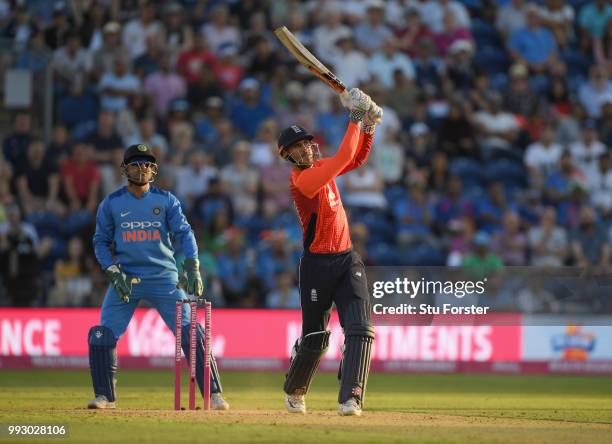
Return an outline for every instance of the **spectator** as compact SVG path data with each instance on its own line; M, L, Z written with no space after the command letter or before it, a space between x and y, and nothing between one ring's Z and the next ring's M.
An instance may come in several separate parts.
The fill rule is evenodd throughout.
M218 61L213 66L213 70L219 82L219 84L224 90L232 92L236 90L244 75L244 71L236 58L238 54L238 47L228 43L221 46L217 51Z
M443 32L444 28L444 17L447 12L455 18L457 26L463 28L470 29L470 16L465 6L458 1L452 0L428 0L423 6L421 10L421 16L423 20L428 26L431 31L436 34Z
M280 131L279 130L278 125L274 119L268 119L263 121L259 128L255 139L251 145L251 154L250 161L254 166L263 167L269 166L275 163L279 156L277 154L277 138Z
M195 33L193 37L193 42L192 46L182 51L178 58L177 65L177 69L186 80L190 86L200 82L205 70L209 72L215 64L217 60L215 55L208 49L205 41L203 35L199 33Z
M223 192L220 181L218 177L213 177L209 182L207 192L198 198L194 204L194 218L200 223L203 228L203 243L207 251L217 254L223 246L223 234L232 224L234 218L232 202L230 197Z
M491 276L502 269L504 264L502 260L498 255L491 251L489 247L491 239L488 233L480 231L475 234L473 238L473 252L468 254L461 262L461 267L465 270L468 275L474 279L491 279Z
M336 50L333 59L336 75L349 85L359 85L368 82L370 78L368 66L368 60L363 53L356 48L353 34L350 30L339 34L336 40Z
M419 10L415 8L408 8L404 16L405 20L397 30L395 35L398 40L398 47L402 52L406 53L409 57L414 58L418 53L418 49L421 45L423 40L433 41L434 36L429 29L423 22Z
M516 212L509 210L503 214L503 226L501 230L493 235L492 242L492 251L498 254L505 265L510 266L523 266L527 265L527 239L524 233L521 232L520 227L521 220L519 216Z
M146 2L141 5L139 17L128 22L123 29L122 36L123 46L128 49L129 57L134 60L146 52L146 45L147 39L152 38L156 40L158 44L161 43L163 34L163 27L161 23L155 19L156 10L155 5L151 2Z
M13 307L29 307L37 302L41 293L40 270L41 259L48 254L52 243L47 239L40 240L34 226L22 221L21 211L17 205L7 207L7 221L0 226L0 267L3 271L4 282Z
M489 183L487 195L480 198L476 201L476 216L482 231L489 233L497 232L502 229L502 224L505 213L509 211L516 212L518 209L515 203L511 202L506 195L503 184L497 181Z
M527 22L525 27L517 29L512 33L508 44L511 54L515 61L526 65L535 73L541 74L547 71L550 63L557 56L557 47L555 39L552 33L546 28L542 27L537 6L530 5L527 10Z
M154 36L149 36L146 40L146 49L143 54L134 59L133 63L134 69L134 73L141 79L143 79L149 75L157 72L160 68L160 60L163 54L163 50L158 39Z
M168 154L168 142L164 136L157 132L157 125L154 117L149 114L145 114L140 119L138 123L138 132L132 135L124 140L124 145L128 146L141 143L148 145L153 150L161 151L164 155Z
M404 176L406 158L402 144L399 141L399 131L388 131L386 136L382 142L378 143L376 148L371 154L370 160L377 173L386 184L393 184L400 183ZM345 111L343 116L347 117Z
M90 57L86 50L81 47L81 43L79 35L75 31L66 35L66 44L55 51L51 62L55 73L64 86L69 87L74 81L81 81L90 68Z
M425 189L425 185L421 180L413 179L409 184L409 194L407 198L399 201L393 208L393 213L397 229L397 240L404 246L412 244L432 241L431 223L432 221L432 203L428 197Z
M446 57L449 53L450 48L457 42L460 41L472 42L472 36L468 27L464 24L459 23L451 10L445 10L443 14L443 25L441 30L435 35L434 40L436 44L438 52L442 57Z
M332 4L325 7L325 13L323 19L323 23L315 27L312 37L312 43L316 54L320 55L324 63L335 63L335 56L337 52L335 45L339 38L351 33L351 29L342 23L342 17L340 9L336 6Z
M602 67L609 72L612 72L612 16L607 22L603 34L600 38L593 38L593 55L597 65Z
M111 160L113 151L123 147L121 140L117 134L115 129L116 119L114 113L108 110L102 109L98 115L97 122L97 129L85 139L86 143L94 147L94 157L97 162L107 163Z
M460 91L467 91L472 87L473 80L476 75L476 68L473 62L474 52L474 44L469 40L460 40L455 41L448 50L447 67L447 75L455 90Z
M210 153L215 159L215 163L221 167L228 165L231 161L232 155L231 157L232 148L240 139L236 130L229 119L225 118L221 118L215 125L216 132L216 136L210 143L206 145L206 151Z
M381 49L385 40L393 37L392 31L384 22L384 3L380 0L370 0L367 2L366 19L355 28L355 39L358 46L362 51L369 55Z
M259 82L251 78L246 78L240 84L240 97L235 100L231 107L229 115L232 122L236 128L240 128L249 139L255 136L257 129L264 120L273 116L274 112L272 108L261 99Z
M574 165L570 152L565 151L561 156L559 163L559 168L551 173L546 180L545 187L546 197L546 201L556 207L559 222L563 224L568 222L568 213L572 190L576 183L586 183L585 175Z
M194 149L194 130L192 124L189 122L179 122L172 127L170 133L170 148L169 152L170 164L168 169L174 169L172 173L175 177L176 169L186 164L187 162L190 151Z
M54 307L74 307L88 305L88 299L92 297L93 285L92 276L94 269L94 265L92 259L85 253L83 242L79 237L72 237L68 242L67 253L65 257L57 260L55 264L54 271L55 286L51 291L49 298L48 305Z
M264 82L272 77L275 71L280 64L281 63L277 52L276 52L268 39L262 36L256 38L253 44L253 50L249 62L247 72L248 72L261 82ZM348 82L345 78L344 80Z
M563 150L560 144L556 143L554 139L555 133L555 127L549 123L543 127L538 140L528 146L525 152L524 158L524 162L528 169L532 187L537 188L543 188L545 179L558 167Z
M554 35L559 47L563 48L567 46L573 37L573 24L575 15L574 10L571 5L565 4L565 0L546 0L545 5L541 7L539 13L542 25L548 28Z
M591 40L594 38L600 38L603 36L605 28L609 20L612 19L612 5L606 0L593 0L588 4L583 6L580 10L578 22L583 33L587 40Z
M600 127L601 141L608 147L612 147L612 96L609 100L605 101L602 106L602 115Z
M381 44L380 49L375 51L371 56L369 60L369 71L372 77L380 83L386 90L394 86L394 71L399 70L408 80L414 80L416 76L415 69L409 57L397 50L397 45L394 38L386 38Z
M527 23L527 12L528 4L523 0L511 0L505 3L504 5L497 9L496 22L495 21L496 28L504 38L506 40L516 31L526 27Z
M580 210L580 226L572 233L571 242L572 258L577 267L593 267L608 274L610 265L610 245L608 241L608 237L605 228L597 223L595 211L592 207L586 206Z
M253 264L253 254L249 253L245 254L245 245L244 234L241 230L234 228L230 228L224 235L226 244L224 250L218 257L218 269L223 289L223 295L226 305L241 307L253 307L256 305L258 298L259 283L254 275Z
M473 158L479 156L475 148L474 132L470 123L471 109L469 102L452 101L450 105L449 113L442 121L441 128L439 134L439 145L441 150L451 158L467 156Z
M347 122L346 110L342 105L338 95L334 95L329 98L330 106L329 111L319 113L316 117L316 121L315 126L317 130L317 133L321 135L324 141L324 145L334 148L339 147L343 137Z
M21 51L15 62L15 68L28 70L35 74L40 74L47 65L50 54L50 50L46 45L44 39L44 34L42 31L38 31L32 35L26 48Z
M477 228L475 219L471 217L463 217L465 218L455 220L449 225L451 240L446 265L450 267L455 267L460 266L464 259L474 253L474 237L477 231Z
M311 128L314 126L313 113L311 108L306 100L304 88L300 82L296 81L289 81L285 88L285 96L286 102L285 107L278 112L278 124L281 128L285 128L293 124L297 124L306 128Z
M589 71L589 81L582 84L579 89L578 94L580 102L586 109L590 117L598 120L601 116L601 108L604 102L612 100L612 81L609 80L607 71L604 67L598 66L592 66Z
M513 145L518 135L519 129L518 123L516 117L502 109L502 98L498 93L494 92L489 94L486 109L474 113L473 123L477 131L477 141L484 157L487 158L494 154L494 150L511 150Z
M194 118L195 124L196 138L206 144L210 143L218 134L216 127L224 115L224 101L218 96L211 96L204 100L203 114Z
M61 170L61 178L70 209L73 212L84 210L94 215L99 200L100 181L101 179L99 170L91 155L92 147L82 142L77 142L73 147L72 156L63 163Z
M551 78L550 87L548 94L548 101L552 108L551 112L562 118L570 114L572 110L572 104L570 100L570 96L566 80L564 77L555 76Z
M164 7L165 39L164 46L173 53L191 47L193 42L193 30L185 21L184 10L181 4L177 2L171 2Z
M270 201L279 212L291 211L292 207L290 197L286 190L286 185L290 179L291 169L283 160L280 156L272 155L272 162L268 165L261 165L259 169L260 173L263 196L263 200L262 205L266 205ZM270 130L271 137L276 138L278 131L273 134ZM270 147L270 151L274 149L275 145ZM278 129L275 124L272 129Z
M295 285L293 279L293 274L289 271L282 271L275 274L276 282L276 286L268 295L266 299L266 304L268 308L281 309L296 309L300 308L300 296L298 288Z
M528 70L526 66L522 64L514 64L510 69L509 75L510 77L510 84L507 92L504 97L504 108L513 114L527 118L535 113L540 104L539 96L531 89L528 80Z
M531 250L531 254L530 265L538 267L560 267L565 263L568 247L568 242L566 230L562 227L556 224L556 210L552 207L546 207L543 211L541 216L539 225L530 228L527 235L528 243Z
M31 131L32 129L30 113L21 111L16 113L12 127L13 127L13 132L7 135L3 142L3 151L4 159L10 163L15 168L17 167L25 160L27 149L32 138Z
M120 168L117 167L122 164L124 149L122 148L114 149L111 154L110 162L103 164L99 164L101 183L101 194L105 196L115 191L124 185L125 179ZM158 162L162 159L155 153Z
M266 237L262 243L257 255L257 267L256 265L257 274L262 280L268 290L275 288L275 278L278 273L282 273L283 271L297 268L300 254L288 241L286 232L283 230L272 230L264 234Z
M612 215L612 165L609 152L605 152L599 156L597 168L593 170L587 179L587 183L589 191L592 197L592 201L597 210L607 221Z
M233 159L232 163L223 168L220 173L220 179L224 193L231 197L236 214L243 217L253 216L257 208L257 191L259 180L259 174L257 170L252 168L249 162L251 151L249 143L245 141L239 141L232 147Z
M46 29L44 34L46 46L53 50L57 49L65 44L67 36L72 32L72 24L68 18L68 14L62 9L56 9L53 11L52 24Z
M435 206L434 216L437 233L443 233L447 231L452 220L453 221L468 216L472 216L474 211L473 203L463 195L463 185L461 179L456 176L451 176L448 181L447 188L444 193L439 199Z
M187 99L190 105L199 108L204 104L206 108L205 111L211 109L209 105L209 100L213 100L216 104L213 108L222 112L224 112L224 102L222 98L225 94L216 78L212 68L203 66L200 79L195 83L188 85Z
M343 181L344 187L344 202L347 207L354 207L359 209L376 210L385 210L387 206L387 202L383 192L384 188L384 182L382 178L372 166L366 164L353 172L353 174L345 176Z
M438 56L436 47L434 42L432 39L424 38L421 42L417 52L416 58L413 61L417 75L417 84L422 88L431 88L437 91L442 86L442 77L441 75L444 69L444 62Z
M570 151L574 162L577 166L587 178L596 173L599 156L607 152L607 148L598 138L598 134L595 122L591 120L587 120L583 125L581 133L581 139L570 146Z
M185 97L186 93L186 83L182 77L172 70L171 64L170 53L167 52L162 54L159 63L159 71L149 74L144 81L144 92L150 95L158 117L163 118L167 113L169 103L174 100Z
M129 71L127 60L122 56L115 58L115 64L113 72L105 73L100 80L98 87L100 92L100 103L102 108L116 112L122 111L128 107L129 98L140 93L141 86L138 78Z
M52 157L60 166L70 154L70 146L68 142L69 135L67 128L61 124L56 124L53 128L51 136L51 141L48 147L48 153L51 159Z
M449 158L443 151L435 151L432 157L427 178L427 188L431 194L432 198L437 200L444 192L448 188L449 170Z
M94 94L88 89L84 89L84 79L79 77L72 80L69 85L69 90L70 94L61 98L58 105L58 118L63 124L77 132L83 131L95 124L98 114L98 101Z
M105 24L103 28L103 40L100 47L92 52L92 64L91 71L94 81L99 80L104 73L111 72L113 69L114 61L116 58L125 54L127 50L121 45L120 33L121 27L119 23L113 21Z
M3 37L13 40L15 48L21 49L26 47L31 37L38 32L38 27L35 21L30 14L27 7L21 6L15 10L13 17L10 20L2 33Z
M104 24L109 20L107 11L103 5L99 4L93 4L88 11L83 11L83 18L78 27L78 32L81 43L87 50L90 56L103 45Z
M409 172L414 172L421 171L429 166L433 154L433 150L430 144L431 135L428 127L425 123L417 122L410 127L410 142L406 150L407 158L407 164Z
M188 154L188 163L177 168L174 190L177 196L185 208L191 211L193 205L198 197L204 195L207 191L210 180L218 175L217 169L211 162L209 158L203 150L195 149Z
M15 170L17 190L19 198L26 215L36 212L43 211L47 211L60 214L63 210L62 206L59 201L59 182L58 168L56 162L47 155L46 147L43 141L39 139L32 139L28 145L26 158Z
M221 48L226 47L240 48L241 43L240 34L238 29L230 23L229 8L225 5L217 4L211 12L211 18L210 22L202 26L201 31L212 52L221 57Z

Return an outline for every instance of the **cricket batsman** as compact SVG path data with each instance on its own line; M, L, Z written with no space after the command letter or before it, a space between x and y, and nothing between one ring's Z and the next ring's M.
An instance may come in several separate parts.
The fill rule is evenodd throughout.
M338 414L343 415L361 415L371 359L371 349L375 334L371 319L371 311L364 265L360 257L352 248L347 219L334 178L363 165L371 149L375 126L382 119L382 110L362 90L354 89L341 94L341 100L350 111L350 120L339 149L333 157L321 159L317 144L312 142L313 136L300 126L292 125L281 132L278 141L278 150L281 157L292 164L290 190L303 231L303 254L299 266L299 282L302 317L302 334L294 346L284 386L286 409L292 413L306 413L305 399L311 380L328 345L330 333L327 329L333 302L335 302L345 337L344 350L339 374L340 382Z
M175 331L176 300L187 299L187 293L199 298L203 293L203 285L199 269L198 252L195 237L176 197L170 192L151 186L159 169L155 157L147 145L137 144L129 147L125 152L121 167L122 173L127 179L128 184L106 197L100 204L97 211L96 228L93 240L96 257L110 283L102 305L100 325L91 328L88 335L90 369L95 397L87 406L92 409L115 409L116 395L115 391L117 363L116 343L125 331L140 300L147 300L155 307L170 330ZM215 360L211 357L211 408L217 410L226 410L230 407L221 395L222 388ZM204 357L202 326L197 325L197 381L202 394ZM189 304L182 304L182 349L189 358ZM186 258L183 263L183 271L180 280L174 256L173 239L181 244Z

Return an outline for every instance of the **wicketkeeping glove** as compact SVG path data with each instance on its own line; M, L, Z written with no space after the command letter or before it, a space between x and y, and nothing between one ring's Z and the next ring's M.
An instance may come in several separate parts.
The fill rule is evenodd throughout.
M199 297L203 296L203 284L199 269L199 259L185 259L183 263L183 271L179 277L178 287L182 288L189 294Z
M372 102L370 97L358 88L354 88L349 91L344 91L340 96L342 104L350 110L350 120L356 123L363 120L367 111L369 110Z
M140 278L136 277L131 278L128 282L126 274L122 270L120 265L116 264L110 266L105 270L105 274L111 283L115 291L121 300L122 300L126 303L129 303L129 298L132 289L132 285L140 283Z
M363 132L367 134L373 134L375 126L381 122L383 114L383 110L379 106L372 102L371 106L366 114L362 123L363 127Z

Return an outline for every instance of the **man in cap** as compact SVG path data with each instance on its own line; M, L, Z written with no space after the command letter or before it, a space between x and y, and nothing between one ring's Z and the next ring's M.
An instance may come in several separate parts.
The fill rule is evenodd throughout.
M371 357L371 349L374 338L374 328L370 319L371 311L363 261L352 248L347 219L335 180L336 176L346 173L360 166L366 159L371 148L375 126L382 119L382 110L360 89L341 94L341 100L350 110L350 121L336 155L321 159L317 144L313 142L313 136L299 125L292 125L281 132L278 141L279 155L293 165L290 181L290 190L303 231L304 253L300 261L299 278L302 315L302 334L294 346L284 386L286 408L291 413L306 413L305 399L311 380L328 345L330 333L327 329L333 302L336 306L345 336L343 360L340 367L339 415L361 415Z
M106 197L98 207L95 232L93 240L96 257L110 283L102 305L100 325L91 328L88 335L90 368L95 397L87 406L92 409L115 409L115 390L117 363L116 343L123 334L140 300L145 299L155 307L170 330L175 332L175 305L177 300L187 299L186 293L198 298L203 297L203 283L200 275L197 244L193 232L182 211L178 199L171 193L151 185L158 171L156 159L149 147L143 143L130 146L125 152L121 166L122 174L127 178L128 184ZM226 410L230 407L221 395L221 385L215 361L211 355L211 407L216 410ZM198 324L196 354L197 382L202 392L204 356L203 339L203 329ZM187 357L190 352L189 318L189 304L182 304L182 349ZM181 244L185 258L182 268L184 272L179 276L172 243L172 238Z

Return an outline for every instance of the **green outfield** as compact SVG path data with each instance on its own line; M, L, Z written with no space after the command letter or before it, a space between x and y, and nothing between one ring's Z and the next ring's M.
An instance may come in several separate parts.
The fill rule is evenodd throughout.
M223 373L226 397L232 407L230 412L173 411L173 371L120 371L118 384L119 408L114 411L89 411L84 408L91 394L88 372L83 371L1 371L0 376L0 423L67 423L71 437L65 441L96 443L121 442L169 443L173 442L314 443L320 444L373 442L378 443L612 443L612 377L437 375L371 375L366 410L363 417L338 417L335 410L337 382L332 374L318 374L307 403L309 412L306 416L288 415L284 410L281 390L283 378L281 373L227 372ZM17 438L0 438L1 442L18 442Z

